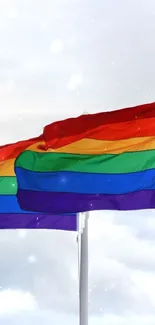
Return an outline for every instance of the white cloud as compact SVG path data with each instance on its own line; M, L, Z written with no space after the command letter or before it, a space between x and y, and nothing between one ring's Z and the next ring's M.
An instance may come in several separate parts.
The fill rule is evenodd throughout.
M20 238L25 238L27 234L27 231L25 229L21 229L20 231L19 229L19 234Z
M141 6L129 4L125 7L120 0L113 5L113 13L111 7L102 1L98 0L89 4L89 13L87 9L87 1L72 1L68 0L46 1L46 6L36 0L30 1L5 0L0 2L0 42L1 46L0 53L0 59L8 57L17 62L9 77L15 80L17 88L11 94L6 92L1 101L1 106L7 115L13 111L25 113L29 110L38 113L43 111L54 116L53 110L69 114L80 114L84 109L93 112L137 104L153 100L155 88L154 81L154 55L155 49L152 44L153 32L152 14L155 10L155 5L151 1L146 4L143 0ZM5 83L8 76L8 69L2 69L6 71L0 74L0 83ZM84 81L78 76L70 77L74 71L77 75L79 71L83 73ZM27 73L23 68L29 60L33 64L27 67ZM149 59L146 65L146 57L140 53L146 53L146 48ZM135 33L135 26L137 22L137 13L138 11L138 28ZM140 30L143 31L143 40L139 38ZM50 55L50 44L52 53L57 55ZM120 18L120 11L124 13ZM110 62L115 62L114 67ZM76 90L77 97L73 90ZM67 89L72 90L68 93Z
M32 59L30 58L24 62L23 69L22 73L27 75L32 74L30 75L37 74L39 72L43 72L45 68L45 64L36 57Z
M33 310L35 309L37 305L35 299L30 293L26 292L11 290L7 289L9 290L1 291L0 292L0 315L4 314L13 313L24 311L28 311Z
M139 270L132 273L131 277L134 284L134 294L137 295L142 295L145 291L145 293L150 301L151 301L154 306L155 306L155 294L154 296L155 288L155 274L150 272L143 272Z
M67 86L68 89L72 91L77 89L79 85L80 86L82 82L82 75L79 73L76 74L74 74L71 76Z
M103 321L104 323L104 325L141 325L153 325L155 321L155 319L154 315L148 315L145 317L144 315L143 317L135 315L131 316L124 316L122 317L110 315L103 315L105 316L97 317L91 317L90 320L90 325L103 325Z
M63 41L60 39L57 39L53 40L53 41L50 47L50 52L53 53L58 54L56 53L62 52L64 48Z
M9 9L7 13L6 11L6 17L10 19L17 19L18 15L18 11L15 9Z
M0 83L0 94L3 96L9 95L8 94L13 92L15 89L15 81L12 79L8 79L7 81L3 82Z
M28 262L32 264L36 262L37 260L36 256L32 255L31 254L28 258Z

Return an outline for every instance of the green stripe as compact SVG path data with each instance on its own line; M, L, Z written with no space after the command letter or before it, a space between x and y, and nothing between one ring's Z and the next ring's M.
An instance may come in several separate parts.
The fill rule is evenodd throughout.
M16 177L14 176L1 176L0 179L0 195L15 195L17 191L17 184Z
M124 173L142 171L150 169L155 168L155 150L148 150L150 151L130 152L119 154L88 155L73 154L55 153L42 153L30 151L25 151L17 158L16 162L16 166L33 171L39 172L70 171L78 172L99 173Z

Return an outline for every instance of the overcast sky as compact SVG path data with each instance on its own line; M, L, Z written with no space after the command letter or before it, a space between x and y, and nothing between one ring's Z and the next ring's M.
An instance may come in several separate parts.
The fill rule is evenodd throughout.
M80 115L85 111L90 113L109 110L154 101L155 95L155 0L15 0L0 0L0 144L8 143L40 134L43 126L47 123L64 117ZM89 261L90 265L89 280L89 305L90 325L155 325L155 211L141 211L136 213L96 212L91 213L89 223ZM57 231L0 231L0 324L5 325L61 324L68 325L78 325L78 272L76 235Z

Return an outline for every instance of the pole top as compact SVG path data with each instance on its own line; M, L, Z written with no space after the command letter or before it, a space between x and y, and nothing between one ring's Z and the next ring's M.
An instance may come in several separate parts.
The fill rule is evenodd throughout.
M83 115L88 115L89 113L85 111L84 110Z

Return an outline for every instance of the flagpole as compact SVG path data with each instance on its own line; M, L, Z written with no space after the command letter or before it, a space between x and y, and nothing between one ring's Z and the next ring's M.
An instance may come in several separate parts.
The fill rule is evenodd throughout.
M85 221L84 228L83 226L83 231L81 232L80 249L80 262L79 291L79 325L88 325L88 226L89 212L85 212L87 213L84 213Z

